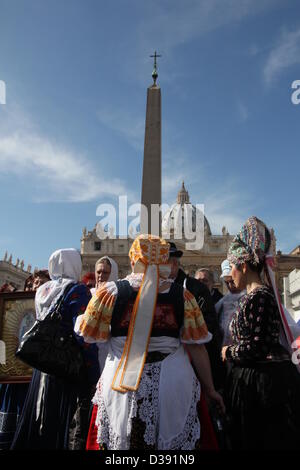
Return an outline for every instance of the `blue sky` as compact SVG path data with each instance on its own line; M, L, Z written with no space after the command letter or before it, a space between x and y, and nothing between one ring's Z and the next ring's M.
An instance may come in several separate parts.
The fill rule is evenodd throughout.
M299 193L299 142L300 108L291 102L292 82L300 78L300 6L297 0L112 0L0 0L0 79L6 83L6 105L0 105L0 178L2 205L0 244L0 258L7 252L33 266L45 267L52 250L63 247L79 247L83 226L92 229L98 221L95 210L103 202L117 203L117 196L127 194L130 202L140 201L146 98L146 89L151 83L153 63L149 56L155 49L163 56L158 61L158 82L162 91L163 202L174 203L183 179L193 203L205 204L205 212L214 234L220 234L224 224L233 235L249 215L257 215L276 231L277 248L287 253L300 243Z

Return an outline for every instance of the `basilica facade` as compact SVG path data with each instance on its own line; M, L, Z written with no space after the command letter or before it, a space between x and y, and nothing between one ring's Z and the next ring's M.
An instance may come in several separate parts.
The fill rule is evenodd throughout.
M162 235L166 240L175 242L178 249L183 250L183 255L181 259L181 264L186 273L193 275L200 268L209 268L214 274L215 286L225 293L226 288L220 280L221 268L221 263L226 257L228 249L234 235L230 234L224 226L221 234L212 234L208 220L204 216L204 240L203 247L198 250L186 250L186 244L190 241L183 237L179 240L175 237L174 222L175 216L178 217L178 207L182 212L184 218L184 213L185 205L189 205L192 209L193 214L192 221L192 231L195 232L196 228L196 207L191 204L188 192L182 182L182 186L179 191L177 196L177 200L171 208L164 215L162 221ZM128 254L130 248L133 241L130 237L126 238L113 238L99 239L96 232L96 226L92 231L83 230L81 241L81 252L83 264L83 274L94 271L96 261L103 256L107 255L111 257L118 263L119 269L119 278L123 278L131 271ZM276 238L272 229L272 250L275 257L276 265L276 277L280 293L283 293L283 279L289 275L289 273L295 269L300 269L300 250L294 250L289 254L283 254L279 251L276 252ZM165 237L166 234L170 236Z
M8 256L6 251L4 258L0 262L0 287L5 284L11 284L19 290L23 290L23 288L25 281L31 273L31 264L25 269L24 261L17 259L14 263L12 255Z
M189 195L182 182L182 186L178 193L176 202L163 217L162 222L162 235L166 240L175 242L178 249L183 250L183 255L181 259L181 264L184 270L192 276L198 268L205 267L213 270L216 285L222 288L219 278L221 271L220 264L225 259L228 248L233 236L229 234L224 226L222 230L222 234L212 235L208 220L204 216L204 243L202 249L198 250L186 250L186 244L190 241L184 238L184 232L181 239L176 238L174 227L174 219L178 217L178 208L182 211L183 217L186 205L192 206L192 231L195 232L196 226L196 207L190 204ZM96 260L105 255L112 257L118 263L119 269L119 277L121 278L127 275L131 271L128 254L130 248L133 241L130 237L126 238L118 238L112 239L108 237L103 240L99 240L95 228L89 232L84 228L81 240L81 252L83 263L83 274L94 271ZM168 236L164 237L169 228ZM181 228L184 229L184 221Z

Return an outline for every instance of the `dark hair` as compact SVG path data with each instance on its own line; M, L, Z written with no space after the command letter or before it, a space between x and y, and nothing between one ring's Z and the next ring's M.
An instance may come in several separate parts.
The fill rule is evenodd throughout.
M249 268L251 271L256 272L259 274L261 274L262 271L264 266L264 262L258 264L254 264L251 262L247 261L246 264Z
M25 290L32 287L33 283L33 275L31 275L33 274L29 275L26 279L24 283L24 290Z
M47 269L40 269L42 270L35 271L33 275L33 278L38 277L43 277L48 279L49 281L50 279L49 273Z

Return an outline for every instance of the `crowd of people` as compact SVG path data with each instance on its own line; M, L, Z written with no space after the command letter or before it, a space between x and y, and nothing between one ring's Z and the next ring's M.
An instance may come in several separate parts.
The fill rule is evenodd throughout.
M213 273L208 269L199 267L194 276L187 275L180 264L183 254L174 243L152 235L140 235L133 243L129 253L132 272L123 279L119 279L117 262L106 255L97 261L94 272L81 277L81 257L76 249L60 249L50 256L47 277L45 271L40 271L37 279L29 279L23 290L36 290L35 303L37 320L43 321L58 302L62 301L62 320L80 345L87 369L87 380L74 384L65 379L34 369L32 379L21 399L16 395L20 384L8 385L2 384L0 390L0 409L3 417L0 432L0 446L13 449L144 450L297 449L300 426L300 406L297 400L300 390L299 368L291 361L291 350L285 334L292 320L287 318L271 278L271 235L265 224L255 217L250 217L234 239L221 266L221 280L226 288L225 296L216 288ZM14 424L2 425L13 415Z
M19 383L8 383L2 382L0 385L0 449L9 449L16 429L17 422L23 408L29 386L29 382ZM48 269L37 270L32 274L30 274L24 283L23 291L28 292L36 292L41 285L50 280ZM11 281L3 284L0 288L0 293L9 293L18 292L18 287Z

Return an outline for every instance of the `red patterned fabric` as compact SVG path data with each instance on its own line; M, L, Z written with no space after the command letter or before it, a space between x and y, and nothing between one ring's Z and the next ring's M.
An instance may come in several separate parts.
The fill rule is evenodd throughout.
M219 448L214 429L211 420L206 402L202 392L200 398L199 414L199 418L201 425L201 435L200 439L201 443L201 450L215 450L213 451L219 450Z
M97 409L99 408L95 405L94 405L92 413L89 431L87 440L86 449L87 450L98 450L99 452L99 445L97 442L97 427L95 423L97 414Z
M219 450L219 448L217 440L211 419L209 413L208 407L205 399L203 393L201 393L200 398L200 402L198 411L201 428L201 438L200 436L201 444L201 450ZM185 350L189 357L191 362L191 356L187 348L184 346Z
M175 315L173 306L170 304L157 303L155 308L154 321L152 331L158 330L163 330L168 329L172 331L179 331L179 327L177 323ZM119 324L119 328L124 328L128 329L133 310L134 302L129 302L125 311L120 320Z
M203 394L201 394L199 410L199 418L201 425L201 450L219 450L217 441L211 420L209 414L208 408ZM93 409L87 441L86 450L100 450L97 441L97 427L95 423L96 418L97 414L97 407L98 406L94 405Z

